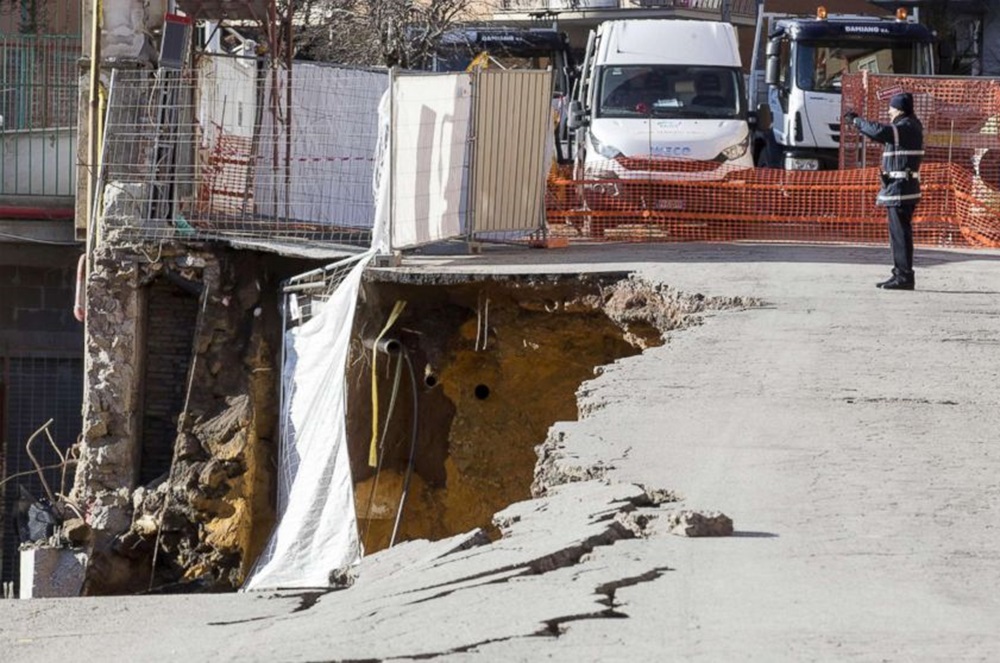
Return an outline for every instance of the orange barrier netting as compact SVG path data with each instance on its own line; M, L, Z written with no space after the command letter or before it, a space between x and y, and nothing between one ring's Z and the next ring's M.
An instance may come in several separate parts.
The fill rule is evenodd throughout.
M841 151L841 171L803 172L750 168L736 169L720 163L653 158L615 160L587 166L591 173L618 173L606 179L573 179L571 167L553 169L547 191L548 230L552 235L615 241L730 241L741 240L869 243L887 243L886 213L874 203L879 184L878 169L881 145L863 141L852 127L845 133ZM977 83L963 93L965 79L910 79L856 74L845 76L844 108L873 109L866 117L888 121L885 108L888 96L900 89L916 90L917 112L925 124L931 145L921 171L923 197L914 216L914 240L919 245L1000 247L1000 154L994 160L988 149L996 142L996 118L982 122L948 120L950 152L939 150L941 118L934 111L964 105L985 113L1000 89L992 80L989 94ZM921 107L926 98L937 93L951 102ZM969 148L976 161L957 159L956 145ZM996 161L995 171L985 168ZM991 126L993 134L982 131Z

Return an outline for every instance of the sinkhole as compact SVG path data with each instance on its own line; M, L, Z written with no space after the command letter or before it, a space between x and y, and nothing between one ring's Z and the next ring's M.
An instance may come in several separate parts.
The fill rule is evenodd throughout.
M576 390L602 366L662 343L663 331L680 325L695 301L620 274L537 277L419 277L387 271L373 271L364 284L355 323L348 373L348 437L359 529L367 555L384 548L393 540L438 539L480 527L493 535L492 515L514 502L530 498L537 451L554 422L577 419ZM405 302L405 308L383 334L397 302Z

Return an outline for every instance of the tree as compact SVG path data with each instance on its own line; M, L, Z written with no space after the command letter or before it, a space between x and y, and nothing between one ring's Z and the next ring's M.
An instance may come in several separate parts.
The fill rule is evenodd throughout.
M444 32L461 21L470 18L471 0L299 0L293 10L294 35L293 41L298 57L346 64L411 68L419 65L431 56L435 44Z

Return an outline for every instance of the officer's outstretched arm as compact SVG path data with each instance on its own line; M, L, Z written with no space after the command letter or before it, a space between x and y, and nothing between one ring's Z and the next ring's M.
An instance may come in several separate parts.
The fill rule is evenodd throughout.
M854 119L854 126L863 134L874 140L883 143L892 143L894 139L894 134L890 125L873 122L859 118Z

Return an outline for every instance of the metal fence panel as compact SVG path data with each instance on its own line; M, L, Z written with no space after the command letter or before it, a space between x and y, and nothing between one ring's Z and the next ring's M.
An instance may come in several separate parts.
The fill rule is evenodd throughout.
M367 249L374 218L373 176L378 127L377 105L388 84L388 73L297 63L291 72L269 69L261 61L208 56L194 72L116 71L113 80L105 135L99 220L105 236L117 241L143 238L305 240Z
M552 108L552 72L523 70L501 71L479 71L475 79L476 108L475 121L475 149L471 196L473 211L473 232L477 234L516 231L533 231L544 227L545 180L553 155L554 126Z
M55 420L49 431L64 455L80 433L83 380L83 360L77 357L25 356L0 356L0 437L3 460L0 478L9 480L1 486L3 524L0 551L0 580L17 582L19 565L18 547L20 542L14 517L21 485L36 499L46 496L44 489L24 446L31 435L51 418ZM60 460L43 435L33 444L32 451L41 466L50 468L43 473L52 491L69 490L73 479L73 467L64 475L58 467Z
M392 87L392 120L390 157L391 199L391 241L393 249L404 249L459 236L465 231L465 193L468 182L468 148L471 113L471 77L465 73L407 74L394 79Z

